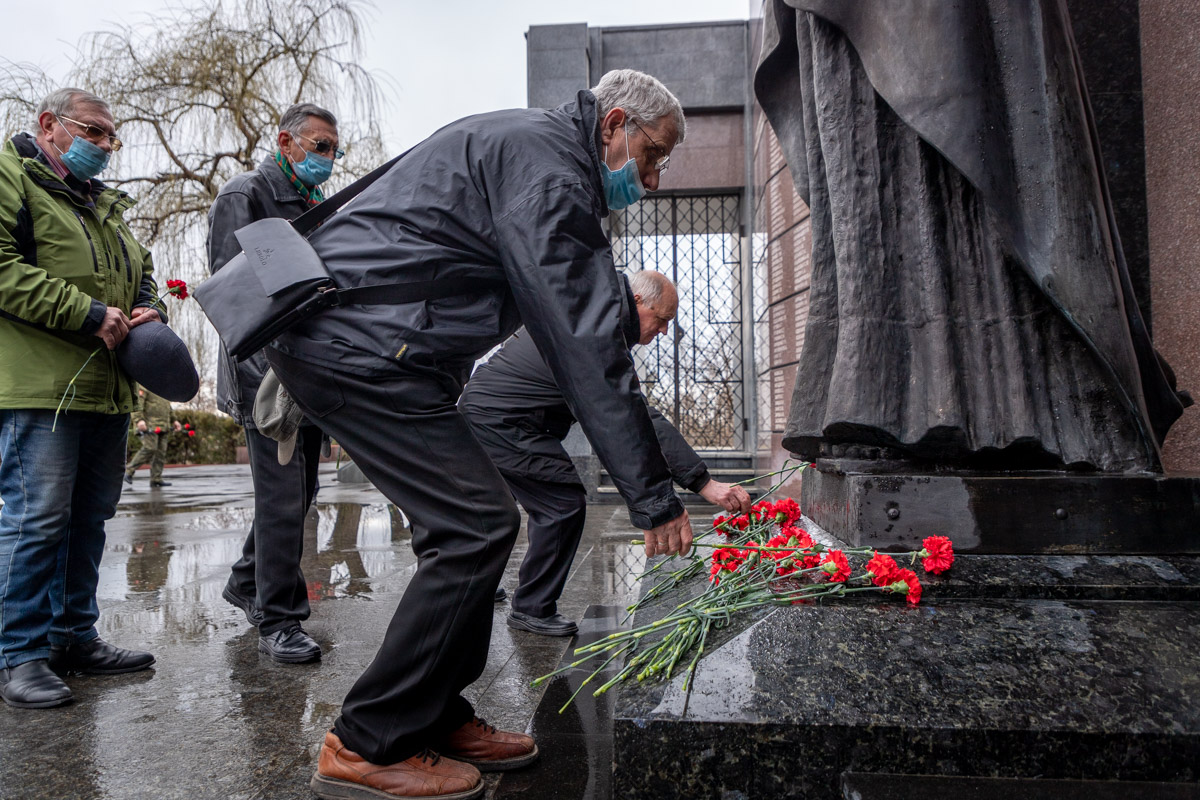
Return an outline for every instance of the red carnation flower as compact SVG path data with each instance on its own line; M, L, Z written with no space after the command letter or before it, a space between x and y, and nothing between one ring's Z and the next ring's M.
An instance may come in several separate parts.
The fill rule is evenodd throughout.
M935 574L939 574L949 569L955 560L951 541L945 536L930 536L923 540L923 549L919 554L923 560L922 564L925 571Z
M781 500L774 504L773 508L775 520L781 524L789 524L794 522L801 517L801 513L800 508L794 499L789 497Z
M788 525L784 525L781 529L781 534L801 549L808 549L814 546L813 540L805 530Z
M188 430L187 433L189 437L194 437L197 433L193 430Z
M847 580L851 574L851 568L847 558L843 552L835 549L828 552L820 564L822 571L829 575L829 582L843 582Z
M735 548L717 548L713 553L711 561L710 578L714 584L719 584L719 573L723 571L736 571L741 565L749 554L749 550L742 551Z
M901 569L896 572L891 583L886 588L889 592L905 592L907 601L911 606L919 604L922 592L922 588L916 573L910 569Z
M162 427L156 427L153 432L156 434L160 434L163 432L161 428Z
M875 585L882 587L887 586L895 581L895 576L899 571L899 567L890 555L875 553L865 566L866 571Z
M181 300L188 298L188 289L185 281L172 279L166 281L167 289L167 293L172 295Z

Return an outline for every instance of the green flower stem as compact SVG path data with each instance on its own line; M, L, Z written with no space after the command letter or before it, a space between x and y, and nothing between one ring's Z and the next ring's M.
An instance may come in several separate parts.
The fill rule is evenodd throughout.
M64 401L66 402L68 410L76 395L75 385L75 381L94 357L103 349L103 344L92 352L69 381L66 389L56 409L52 425L52 432L55 432L59 413L63 408ZM71 397L70 402L66 401L69 393Z
M562 714L573 701L586 684L599 674L615 659L624 653L634 645L630 644L625 647L618 650L611 656L595 671L589 675L582 681L580 685L561 708L557 713Z
M592 654L571 663L559 669L545 675L539 677L532 681L531 686L538 686L553 677L576 667L588 661L601 655L600 651Z

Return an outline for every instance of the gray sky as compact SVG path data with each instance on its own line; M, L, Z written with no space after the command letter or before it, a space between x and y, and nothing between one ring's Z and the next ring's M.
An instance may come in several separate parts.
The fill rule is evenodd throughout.
M381 0L369 14L363 65L377 76L384 88L383 130L391 150L399 152L450 121L469 114L525 105L526 69L524 32L532 25L583 22L593 26L609 26L745 19L751 0L607 0L598 3L567 0ZM11 61L36 63L57 80L67 73L75 45L83 34L123 24L140 24L163 6L162 0L124 0L114 3L97 3L93 0L53 0L54 25L21 26L19 35L7 37L3 55Z

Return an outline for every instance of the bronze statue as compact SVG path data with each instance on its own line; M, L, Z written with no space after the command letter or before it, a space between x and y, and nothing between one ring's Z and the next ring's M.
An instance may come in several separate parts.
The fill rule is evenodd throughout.
M1160 443L1191 398L1175 390L1169 368L1155 352L1134 298L1100 161L1098 140L1064 0L769 0L764 8L763 48L755 79L755 93L783 147L797 189L811 209L813 252L808 323L784 446L807 459L823 456L895 459L937 467L1094 470L1106 472L1161 472Z

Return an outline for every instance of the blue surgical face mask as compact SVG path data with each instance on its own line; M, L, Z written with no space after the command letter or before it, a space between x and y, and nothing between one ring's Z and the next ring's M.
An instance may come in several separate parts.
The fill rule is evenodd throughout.
M607 145L601 167L601 176L607 204L610 209L617 210L623 209L639 201L645 196L645 189L642 183L636 160L628 156L628 122L625 127L625 136L628 161L618 170L614 171L607 166Z
M333 165L333 159L321 156L313 152L306 151L306 157L301 161L292 163L294 173L302 183L311 188L324 182L331 176Z
M72 144L66 152L59 150L60 159L74 177L82 181L87 181L96 176L108 166L110 154L97 145L86 139L77 136L73 138Z

